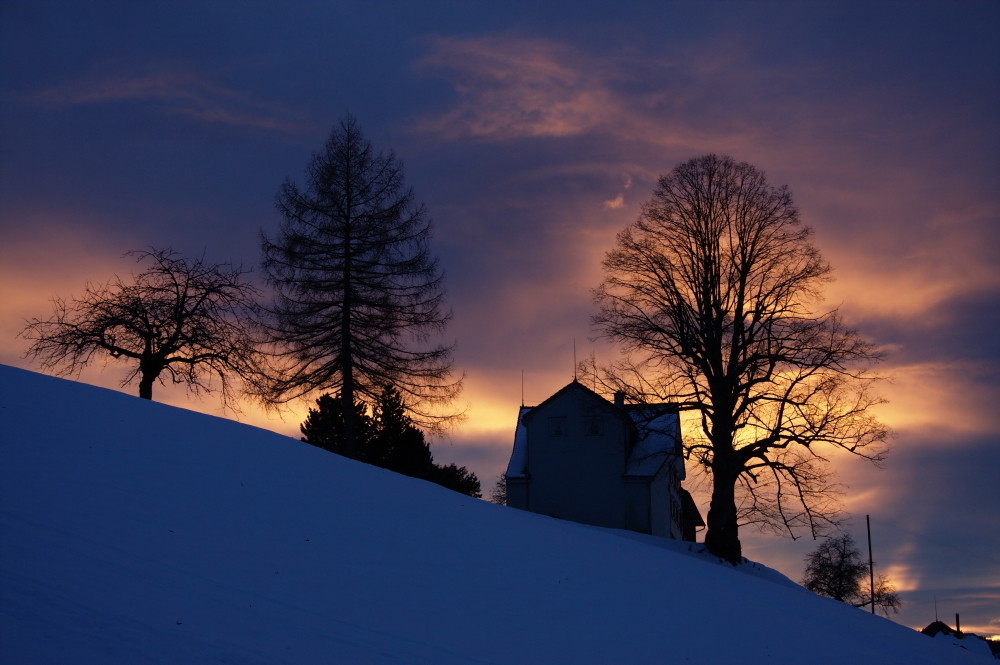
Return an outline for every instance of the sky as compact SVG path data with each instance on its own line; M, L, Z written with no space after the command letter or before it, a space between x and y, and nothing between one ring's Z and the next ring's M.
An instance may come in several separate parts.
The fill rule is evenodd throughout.
M895 430L892 455L882 469L835 457L854 540L865 543L865 515L870 515L877 571L889 574L904 594L899 622L915 627L962 613L962 628L1000 635L1000 493L994 480L1000 467L999 358L994 331L1000 322L1000 42L1000 5L994 2L513 2L85 3L6 0L0 14L0 363L32 369L19 334L27 318L50 314L49 300L135 269L123 252L153 246L254 268L259 258L259 233L278 229L273 195L286 177L300 182L308 159L344 114L353 114L378 149L392 150L405 166L406 179L435 222L433 249L446 273L456 370L465 373L464 424L434 446L436 461L466 464L489 488L509 458L518 406L542 401L572 379L575 358L613 359L615 348L593 340L591 290L601 281L601 259L651 194L657 177L689 158L716 151L757 165L774 185L787 185L837 280L826 289L827 303L885 350L882 418ZM813 541L775 538L743 530L745 554L798 579ZM239 419L296 436L306 404L280 419L246 409ZM218 402L162 389L156 398L218 415ZM84 372L80 380L115 388L125 371L97 365Z

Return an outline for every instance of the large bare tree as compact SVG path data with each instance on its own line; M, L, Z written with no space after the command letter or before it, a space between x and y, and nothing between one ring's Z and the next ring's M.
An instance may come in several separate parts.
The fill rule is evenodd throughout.
M345 454L357 456L353 405L361 398L375 404L385 386L395 386L403 393L410 415L421 425L429 428L443 421L441 406L457 396L462 382L452 376L452 346L436 343L431 338L442 332L451 315L443 307L442 272L428 250L432 224L423 205L415 203L412 189L405 186L402 165L391 153L376 152L353 117L348 116L335 127L322 150L315 153L307 168L305 188L286 179L275 200L283 219L276 239L262 235L264 267L276 294L270 325L281 370L272 383L269 398L277 404L318 392L337 393L343 402Z
M203 259L187 260L168 248L128 252L147 267L128 282L117 275L103 285L86 285L83 296L69 300L54 298L54 315L48 319L32 319L20 335L33 341L26 354L39 362L42 368L63 376L77 373L100 356L123 362L132 367L120 385L126 386L138 379L139 397L152 400L153 385L168 376L172 382L185 384L189 392L196 394L212 388L212 378L218 378L223 404L235 408L235 396L247 389L255 392L264 356L260 353L256 318L258 291L245 278L246 271L228 264L206 264ZM237 392L233 377L243 384Z
M839 448L877 462L883 457L888 431L869 411L880 399L872 393L873 365L880 355L874 345L843 323L837 311L819 311L821 286L828 281L831 269L811 242L811 229L803 225L787 187L771 187L760 170L726 156L707 155L685 162L663 177L636 222L620 233L604 262L605 278L594 294L600 310L593 320L600 335L622 344L625 355L602 374L609 389L630 391L634 400L668 399L699 416L700 430L686 436L687 452L712 475L712 492L705 542L713 553L735 563L741 558L740 521L778 528L794 536L802 526L816 533L837 520L837 501L825 464L828 452Z

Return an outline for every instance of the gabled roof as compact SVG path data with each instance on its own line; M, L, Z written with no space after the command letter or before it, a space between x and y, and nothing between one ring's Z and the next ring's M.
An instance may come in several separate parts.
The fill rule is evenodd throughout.
M591 399L595 403L614 411L618 412L618 415L624 419L627 417L621 410L598 393L574 379L574 380L534 407L522 407L522 409L528 408L530 412L540 410L570 392L578 392L586 398ZM526 413L525 416L530 415Z
M519 411L513 450L506 474L507 478L523 478L527 473L527 427L525 421L531 413L541 408L566 392L571 390L584 392L634 425L635 434L624 474L636 477L653 477L671 459L680 460L681 444L679 418L676 408L668 404L627 405L620 407L609 401L599 394L575 380L535 407L522 406ZM683 464L681 463L681 476L683 479Z

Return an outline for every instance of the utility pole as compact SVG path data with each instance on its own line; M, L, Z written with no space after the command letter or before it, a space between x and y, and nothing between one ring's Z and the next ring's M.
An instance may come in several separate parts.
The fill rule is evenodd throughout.
M867 533L868 538L869 560L870 582L871 604L871 613L875 615L875 596L874 573L872 551L871 531L870 522L870 515L866 515Z

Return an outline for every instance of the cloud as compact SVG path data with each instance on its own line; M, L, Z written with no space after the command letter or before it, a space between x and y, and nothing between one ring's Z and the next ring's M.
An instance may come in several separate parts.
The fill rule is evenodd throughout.
M450 108L423 116L417 129L455 141L465 138L488 141L502 141L529 138L611 137L647 158L654 154L663 159L664 149L685 156L713 151L743 155L753 146L771 150L775 134L793 135L800 145L823 123L843 123L843 113L830 108L830 100L797 99L794 107L774 107L775 87L802 72L746 67L747 47L721 38L677 54L662 50L582 48L569 43L514 34L440 38L430 43L429 52L416 63L416 70L441 76L451 83L457 96ZM631 177L626 176L625 188L631 187Z
M36 91L29 96L30 101L51 108L71 108L81 106L104 104L148 103L154 104L167 114L180 115L202 124L216 124L284 133L300 133L306 129L301 123L292 119L294 113L279 105L258 100L247 93L218 83L203 75L182 69L162 68L153 70L136 70L125 72L94 72L66 83Z
M574 49L548 40L508 36L490 36L479 38L441 38L434 43L430 53L418 62L418 70L446 70L460 98L455 108L435 118L424 118L423 129L456 139L463 136L488 139L504 139L530 137L564 137L580 134L609 124L620 109L618 103L603 77L605 69L598 60L585 58Z
M995 369L978 361L942 361L888 367L893 382L884 390L890 394L891 401L877 410L883 420L906 435L916 432L935 431L941 433L969 435L997 432L1000 427L1000 417L993 406L998 398ZM944 439L936 439L928 445L943 446Z
M607 200L603 202L604 208L609 209L619 209L625 206L624 197L622 194L618 194L614 199Z
M866 330L890 336L878 340L910 351L897 361L909 381L916 362L935 363L955 351L921 344L932 333L975 325L975 312L954 306L957 301L993 303L1000 292L1000 274L994 249L1000 241L1000 205L985 168L948 172L927 165L928 153L947 163L975 158L963 146L977 145L975 124L941 112L936 97L915 106L897 90L879 89L867 81L829 91L814 63L750 61L756 47L744 40L731 44L720 38L684 53L663 49L641 53L604 52L555 41L503 34L482 37L444 38L432 42L418 69L440 74L453 84L456 96L445 109L421 119L420 129L447 139L489 141L493 154L506 142L514 145L529 168L534 188L550 182L549 199L536 204L552 207L550 219L537 221L551 229L564 225L583 234L593 227L574 205L553 206L551 199L569 194L556 178L577 178L581 197L602 186L633 187L633 173L643 189L679 160L712 150L729 153L767 170L772 184L790 184L806 222L818 230L816 242L834 265L837 279L826 290L827 302ZM570 246L539 242L532 230L533 242L520 251L541 262L592 267L586 280L592 287L599 279L599 256L580 243ZM961 369L935 375L941 390L966 395L956 380ZM591 200L605 212L626 210L624 194ZM598 234L606 252L614 237ZM909 409L915 419L927 423L922 411ZM978 429L983 418L961 418ZM550 138L558 141L530 142L525 138ZM568 251L587 252L568 259Z

